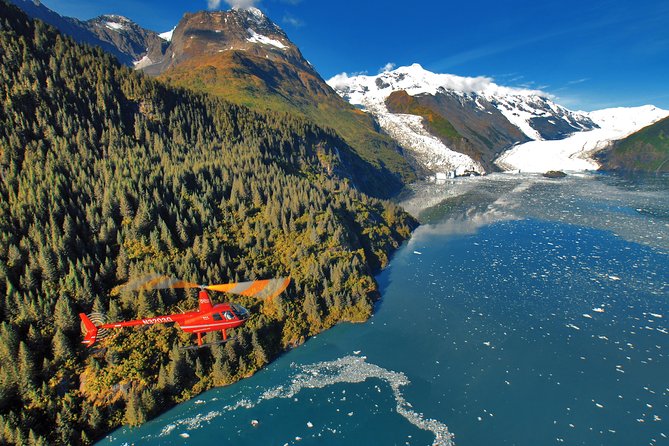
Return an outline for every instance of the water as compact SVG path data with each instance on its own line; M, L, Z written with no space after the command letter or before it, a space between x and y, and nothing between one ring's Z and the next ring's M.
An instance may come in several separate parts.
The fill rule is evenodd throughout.
M265 444L496 445L669 445L669 178L655 177L634 181L594 174L551 182L538 177L499 176L439 185L419 185L403 204L428 224L421 226L378 278L384 296L371 320L364 324L343 324L305 343L253 377L235 385L210 391L137 429L120 429L99 444L194 445L224 444L245 445Z

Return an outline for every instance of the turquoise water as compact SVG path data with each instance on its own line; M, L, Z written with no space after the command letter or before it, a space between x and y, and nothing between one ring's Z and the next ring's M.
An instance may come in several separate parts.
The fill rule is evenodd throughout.
M447 445L669 445L669 180L663 177L634 181L596 175L551 182L537 177L502 176L438 185L418 185L403 204L425 222L378 277L383 297L367 324L344 324L314 338L241 383L205 393L137 429L120 429L98 444L175 445L256 445L312 444Z

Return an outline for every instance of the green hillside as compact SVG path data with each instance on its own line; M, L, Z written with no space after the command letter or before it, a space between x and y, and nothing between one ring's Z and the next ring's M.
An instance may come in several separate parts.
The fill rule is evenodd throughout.
M171 85L186 88L199 92L212 94L238 104L260 111L267 110L280 111L308 118L321 127L333 129L360 157L368 163L369 172L382 180L374 183L367 192L386 198L398 192L403 185L416 180L415 170L402 155L398 146L390 137L381 133L370 115L354 108L332 91L316 73L301 70L286 62L255 57L242 51L228 51L212 55L195 56L170 69L157 78Z
M100 50L79 46L42 23L29 20L19 10L0 1L0 298L0 444L37 445L85 445L122 424L135 425L204 390L249 376L284 350L341 321L364 321L372 312L372 300L378 293L373 274L417 224L412 218L390 203L371 198L352 187L368 165L334 134L303 119L277 113L260 113L216 98L166 86L122 66ZM174 327L156 326L119 330L89 351L82 347L77 312L103 312L109 320L137 318L195 308L196 294L172 291L131 293L117 287L129 279L154 271L199 283L215 283L287 275L294 279L285 294L271 302L238 301L255 315L226 345L190 351L178 349L194 340Z
M607 150L600 154L599 158L603 165L602 169L612 170L659 172L669 172L669 116L651 125L644 128L622 140L617 141Z

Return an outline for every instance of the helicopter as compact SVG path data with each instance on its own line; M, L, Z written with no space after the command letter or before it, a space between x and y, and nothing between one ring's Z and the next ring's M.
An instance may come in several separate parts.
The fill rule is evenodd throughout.
M227 330L242 326L247 322L250 317L249 311L241 305L227 302L213 305L207 291L215 291L263 299L272 299L284 291L290 283L290 277L278 278L212 285L202 285L177 279L162 275L151 275L125 284L127 290L184 289L199 288L198 299L199 305L198 310L134 320L106 323L103 316L99 313L85 314L80 312L79 316L82 322L83 344L90 348L99 340L107 336L110 329L165 323L176 323L179 328L186 332L197 334L197 348L203 347L202 334L220 330L223 336L223 343L228 339Z

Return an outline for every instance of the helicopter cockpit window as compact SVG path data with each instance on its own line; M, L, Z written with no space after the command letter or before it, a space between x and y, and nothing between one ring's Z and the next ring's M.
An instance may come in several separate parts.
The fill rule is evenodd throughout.
M234 315L229 311L225 311L223 314L224 316L227 320L231 320L234 319Z
M221 321L222 319L221 315L218 313L213 313L213 315L212 315L214 320L217 321Z

